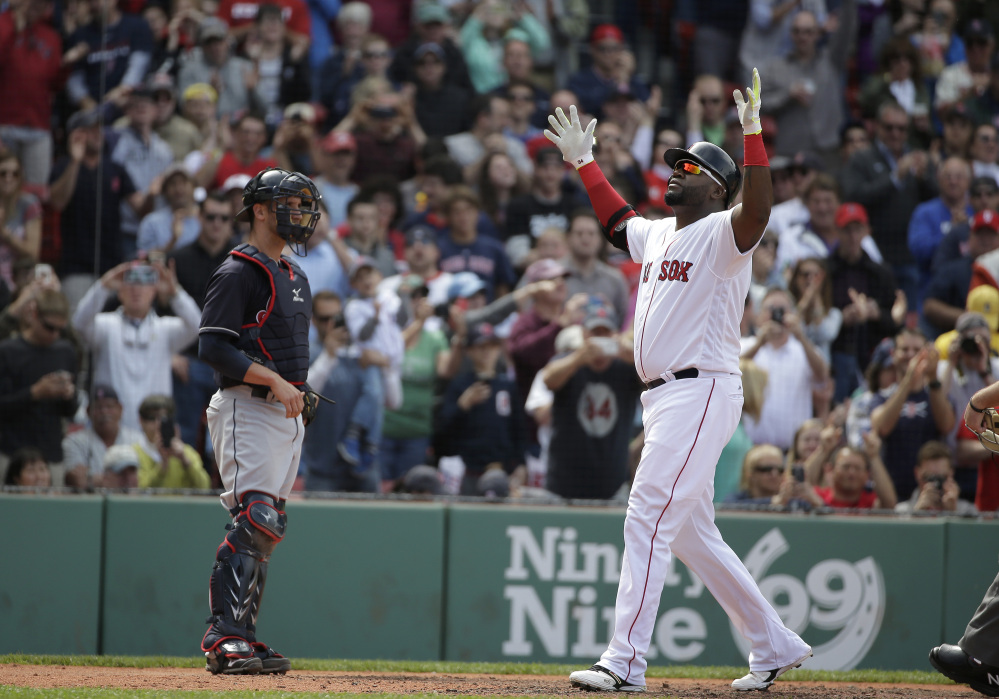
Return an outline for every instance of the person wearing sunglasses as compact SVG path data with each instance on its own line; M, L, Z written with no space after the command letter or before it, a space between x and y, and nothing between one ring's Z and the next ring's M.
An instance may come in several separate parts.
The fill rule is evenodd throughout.
M174 264L179 285L191 296L199 309L204 309L206 289L213 270L224 261L228 253L235 245L232 216L229 202L222 193L211 193L201 202L198 219L200 227L196 239L185 245L176 247L166 255ZM177 407L177 420L184 443L198 447L203 453L210 448L201 427L201 417L217 388L211 367L197 357L197 343L192 343L172 357L173 379L173 398Z
M634 323L635 367L647 389L642 395L645 444L632 486L624 530L625 550L611 642L596 665L569 675L572 685L605 691L645 691L647 659L659 608L645 600L659 600L673 552L687 564L717 597L751 647L749 673L731 684L736 691L765 690L779 677L812 656L812 648L785 626L736 553L724 542L714 522L713 479L722 449L737 429L743 405L739 360L741 320L750 286L752 253L765 233L773 199L771 176L760 123L761 89L759 73L754 70L752 87L732 93L744 132L744 174L726 152L706 141L665 151L664 161L673 170L664 200L676 217L652 221L643 218L612 188L593 155L595 118L583 129L574 104L568 116L558 108L545 134L578 171L608 241L641 265Z
M770 505L779 492L785 471L784 458L781 449L771 444L758 444L749 449L743 461L740 489L725 499L725 503L747 505Z

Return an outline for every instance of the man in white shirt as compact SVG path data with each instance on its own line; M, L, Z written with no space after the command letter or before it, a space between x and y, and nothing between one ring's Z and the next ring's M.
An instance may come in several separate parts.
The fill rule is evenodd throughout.
M139 430L138 406L146 396L152 394L172 395L171 356L184 348L197 338L201 315L198 305L178 284L173 270L158 263L152 266L125 261L103 275L88 291L78 305L72 319L73 326L93 353L93 374L95 383L113 386L120 399L123 411L122 424ZM161 317L152 308L157 295L174 311L175 316ZM114 312L101 312L105 304L116 293L122 305Z
M753 360L769 374L759 421L745 416L746 432L755 444L771 443L786 451L791 447L795 432L802 423L813 415L812 385L829 378L828 366L814 346L805 336L800 319L794 311L794 304L786 291L772 288L763 299L758 317L759 323L757 335L746 340L741 356Z

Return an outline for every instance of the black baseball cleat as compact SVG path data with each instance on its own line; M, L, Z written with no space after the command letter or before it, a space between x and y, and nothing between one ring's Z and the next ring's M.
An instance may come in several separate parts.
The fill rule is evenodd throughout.
M621 679L619 676L602 666L596 664L587 670L577 671L570 674L571 686L588 690L632 692L646 692L646 686L633 684Z
M275 651L262 642L252 642L252 646L254 654L262 663L261 674L286 674L291 668L291 664L289 659Z
M206 660L206 670L214 674L240 675L245 674L258 674L262 671L263 665L261 659L255 655L253 650L248 642L242 639L234 638L228 638L221 641L211 650L205 652Z
M929 654L929 661L939 672L957 683L968 684L973 689L990 697L999 697L999 667L987 665L965 653L958 645L943 644L931 650Z

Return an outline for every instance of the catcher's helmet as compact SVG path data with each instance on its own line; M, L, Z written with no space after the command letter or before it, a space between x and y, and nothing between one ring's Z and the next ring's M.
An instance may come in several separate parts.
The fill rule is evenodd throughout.
M310 178L299 173L277 168L269 168L260 172L245 185L242 196L243 207L237 215L237 220L249 220L253 205L259 203L275 202L275 211L277 219L277 234L288 242L289 246L296 255L305 256L306 252L304 245L313 233L321 215L317 207L321 196L316 186ZM297 208L288 207L288 197L299 197L301 202ZM292 215L301 215L297 223L292 221Z
M709 142L696 142L687 149L679 148L669 148L664 154L664 161L672 170L675 166L676 162L682 160L690 160L709 170L725 183L727 191L726 208L731 205L732 201L738 193L741 186L742 175L737 165L729 155L719 147Z

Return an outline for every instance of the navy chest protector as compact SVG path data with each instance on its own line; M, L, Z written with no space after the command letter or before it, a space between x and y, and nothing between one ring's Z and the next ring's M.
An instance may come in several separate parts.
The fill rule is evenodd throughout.
M239 350L276 372L289 383L302 386L307 378L309 366L309 334L312 306L311 290L306 278L296 263L284 257L278 263L249 244L242 244L230 251L231 256L257 268L270 287L270 295L265 309L258 311L254 322L243 326L237 346Z

